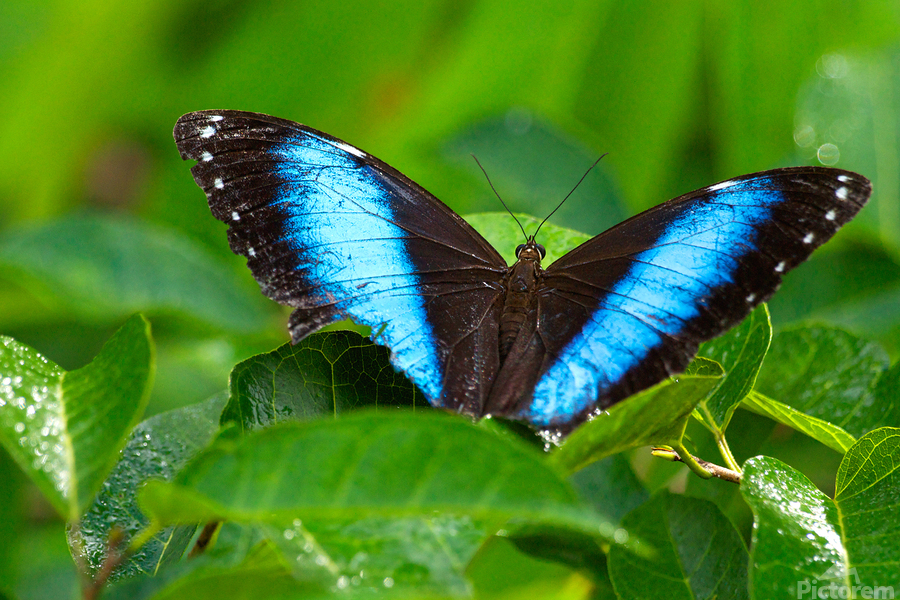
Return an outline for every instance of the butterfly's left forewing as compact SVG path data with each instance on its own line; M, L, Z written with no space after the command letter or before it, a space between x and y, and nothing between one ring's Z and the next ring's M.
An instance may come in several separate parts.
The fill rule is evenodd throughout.
M499 366L498 343L498 302L507 265L492 247L464 221L425 190L383 162L335 138L292 122L260 114L235 111L202 111L182 116L173 133L182 156L200 161L191 169L198 184L206 192L213 215L228 224L231 249L245 257L266 296L295 308L289 325L295 342L332 321L348 318L373 328L373 340L391 348L391 362L414 381L432 404L478 415Z
M507 398L492 397L487 408L500 406L513 417L559 431L570 429L594 413L685 369L697 351L698 345L735 325L776 291L784 274L804 260L862 208L872 190L868 180L854 173L834 169L802 167L769 171L722 182L664 203L616 226L563 256L548 268L538 294L537 326L529 341L516 346L498 377L503 391L510 389ZM514 385L527 377L528 385Z

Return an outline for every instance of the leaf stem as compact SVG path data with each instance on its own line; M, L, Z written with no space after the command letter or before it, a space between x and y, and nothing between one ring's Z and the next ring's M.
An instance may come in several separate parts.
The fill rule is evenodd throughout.
M91 578L85 573L88 578L83 588L82 600L94 600L98 598L113 572L131 556L130 548L125 547L125 534L119 529L114 527L110 532L107 545L107 553L97 573Z
M742 475L742 471L731 451L724 434L722 431L717 431L715 434L716 443L719 449L720 453L729 469L737 473L739 477Z
M705 403L698 407L702 412L702 422L713 435L721 455L729 469L741 475L742 472L728 445L723 429L719 427Z

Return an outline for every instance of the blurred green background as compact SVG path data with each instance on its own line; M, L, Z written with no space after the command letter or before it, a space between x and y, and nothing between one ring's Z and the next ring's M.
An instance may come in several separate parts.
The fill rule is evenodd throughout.
M900 3L874 0L793 2L745 0L515 2L504 0L373 2L190 0L0 2L0 333L22 340L68 370L84 365L131 312L144 311L153 323L160 363L150 412L201 400L224 388L233 363L285 341L285 312L261 297L242 260L228 251L224 226L213 219L173 143L171 130L178 116L197 109L230 108L270 113L327 131L389 162L463 214L501 208L469 155L475 152L514 211L545 216L599 154L609 153L552 222L591 234L670 197L740 174L795 164L827 164L860 172L874 181L875 195L861 216L793 274L770 305L776 326L804 318L832 323L883 343L896 361L900 343ZM48 561L66 552L51 520L44 545L40 524L48 515L3 453L0 460L0 555L18 556L18 563L1 559L0 582L27 591L28 577L48 579L33 557Z

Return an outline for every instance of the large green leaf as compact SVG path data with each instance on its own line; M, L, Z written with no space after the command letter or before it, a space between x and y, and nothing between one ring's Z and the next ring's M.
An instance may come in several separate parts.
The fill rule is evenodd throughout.
M900 426L900 361L896 361L888 370L883 372L876 383L871 406L871 421L879 425L896 427Z
M868 587L871 593L877 586L896 586L896 574L900 571L900 548L892 542L900 531L900 429L881 428L862 437L846 454L839 469L834 501L824 495L804 476L778 460L766 457L756 457L746 462L741 489L754 514L755 520L751 558L751 588L755 598L796 597L814 597L813 587L820 589L834 585L838 590L829 597L847 597L854 586ZM864 593L858 588L857 597Z
M703 371L699 374L684 373L615 405L578 428L552 456L552 461L565 472L571 473L592 462L613 454L643 445L680 443L687 418L696 405L718 384L722 373L721 368L715 362L697 359L691 368Z
M262 597L280 600L333 597L323 585L313 579L298 579L271 543L260 543L236 560L229 561L209 556L201 556L162 571L157 576L126 580L110 589L103 597L112 600L148 600L217 599L222 598L250 600Z
M223 396L199 404L176 409L150 418L136 426L122 451L118 462L104 483L94 502L76 525L69 528L69 543L73 554L81 554L83 563L93 574L98 571L107 555L110 533L114 529L128 540L148 525L148 521L138 509L136 496L138 488L151 478L169 479L203 448L207 445L218 430L219 417L225 401ZM189 544L194 532L194 526L182 526L165 528L130 556L128 560L117 569L113 577L132 577L140 573L154 574L165 564L179 560Z
M605 558L602 553L596 566L600 572L597 577L590 577L582 570L576 571L559 563L535 558L523 553L506 538L501 536L494 536L483 545L466 570L467 577L471 580L475 598L500 598L512 600L540 600L616 600L607 574Z
M365 407L429 406L410 381L395 371L388 361L388 349L374 344L353 331L333 331L310 335L296 345L286 344L268 353L255 356L235 366L230 377L230 398L222 416L223 422L236 422L246 431L286 421L338 415L349 410Z
M855 333L865 338L879 341L896 352L900 346L900 262L884 248L860 241L841 244L840 239L847 241L853 230L838 235L839 239L829 243L827 247L816 253L804 264L787 275L780 290L768 303L776 329L805 320L830 324ZM867 207L859 217L868 215ZM858 171L870 176L869 170ZM876 188L876 194L880 193L880 188Z
M318 570L333 583L363 570L376 581L389 576L396 584L431 593L442 586L458 592L467 588L461 572L484 538L509 520L566 528L598 537L603 521L579 500L576 493L545 461L540 452L508 438L499 437L462 419L439 413L360 412L338 419L288 423L218 442L180 473L172 483L150 482L141 492L142 507L161 525L218 519L261 524L288 560L305 574Z
M395 591L405 590L418 596L429 595L467 596L470 586L464 574L465 567L490 533L483 524L468 517L434 513L427 516L395 517L372 517L352 519L303 520L297 519L282 523L267 523L260 526L280 552L298 579L314 580L343 589L354 589L383 593L386 579Z
M607 518L611 526L619 523L624 516L634 508L647 501L649 493L636 475L626 455L616 454L590 464L574 473L569 479L585 502L592 505L597 512ZM607 537L612 537L612 532L607 532Z
M748 554L740 535L714 503L662 492L626 515L616 535L624 540L638 537L644 555L628 551L630 540L612 547L609 556L609 572L617 594L620 598L641 599L663 598L685 600L724 598L749 598L747 583Z
M741 401L753 388L759 371L768 350L772 335L771 324L766 306L762 305L752 312L741 324L722 336L702 345L697 355L714 360L720 364L725 371L725 376L712 393L699 404L698 409L704 417L703 423L718 432L723 431L727 426L735 409Z
M415 414L405 412L377 413L366 412L347 416L342 419L292 423L255 432L235 440L220 440L169 483L151 482L141 491L142 506L162 525L224 518L241 521L282 521L300 517L304 520L427 515L439 511L502 521L514 517L589 529L598 526L598 518L581 504L572 488L532 449L488 433L463 419L435 412Z
M854 437L839 427L828 422L806 414L797 410L786 404L771 399L757 392L753 392L743 399L741 407L767 417L777 422L797 430L842 454L846 452L856 441Z
M855 436L861 435L870 429L882 425L883 407L875 405L873 392L877 380L888 365L887 353L878 345L838 329L821 327L798 327L780 332L773 341L767 358L759 374L756 391L817 419L834 424Z
M61 306L81 319L106 321L118 319L137 311L178 314L226 330L244 332L260 330L268 324L267 313L262 299L249 293L245 281L188 239L170 230L133 220L94 215L67 218L27 229L7 232L0 239L0 265L17 273L18 279L48 304Z
M66 372L31 349L8 337L0 337L0 441L61 515L71 522L75 521L91 503L95 494L113 466L126 437L146 406L154 372L154 353L149 324L141 315L131 317L105 345L93 362L78 370Z
M627 455L619 453L592 463L574 473L569 479L584 502L588 503L604 520L600 527L602 539L558 528L536 527L523 527L509 533L509 539L520 550L536 558L564 564L580 572L590 574L591 579L613 596L606 566L606 553L611 543L616 540L615 534L624 515L648 500L649 494L630 466Z
M885 540L895 539L900 533L900 428L884 427L866 434L844 457L836 477L835 500L842 516L846 546L850 559L862 572L858 575L883 584L895 584L897 579L891 580L900 570L900 549L894 544L884 544Z

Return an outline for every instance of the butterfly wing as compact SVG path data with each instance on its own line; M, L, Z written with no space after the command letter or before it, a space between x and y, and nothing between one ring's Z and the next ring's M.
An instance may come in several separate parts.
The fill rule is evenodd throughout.
M770 297L780 285L783 274L798 265L860 211L871 193L870 181L855 173L816 166L773 170L726 181L676 198L623 222L563 256L547 269L536 303L535 326L526 338L518 339L500 374L486 409L563 432L589 416L686 368L701 342L713 338L741 321L753 308Z
M416 383L431 404L478 415L499 366L498 333L501 281L508 268L497 252L459 216L425 190L383 162L331 136L293 122L259 114L236 111L201 111L182 116L173 131L182 158L200 161L191 169L197 184L206 192L213 215L228 224L231 249L248 258L248 265L267 297L295 308L289 323L294 342L327 324L345 318L372 327L373 341L391 348L391 363Z

